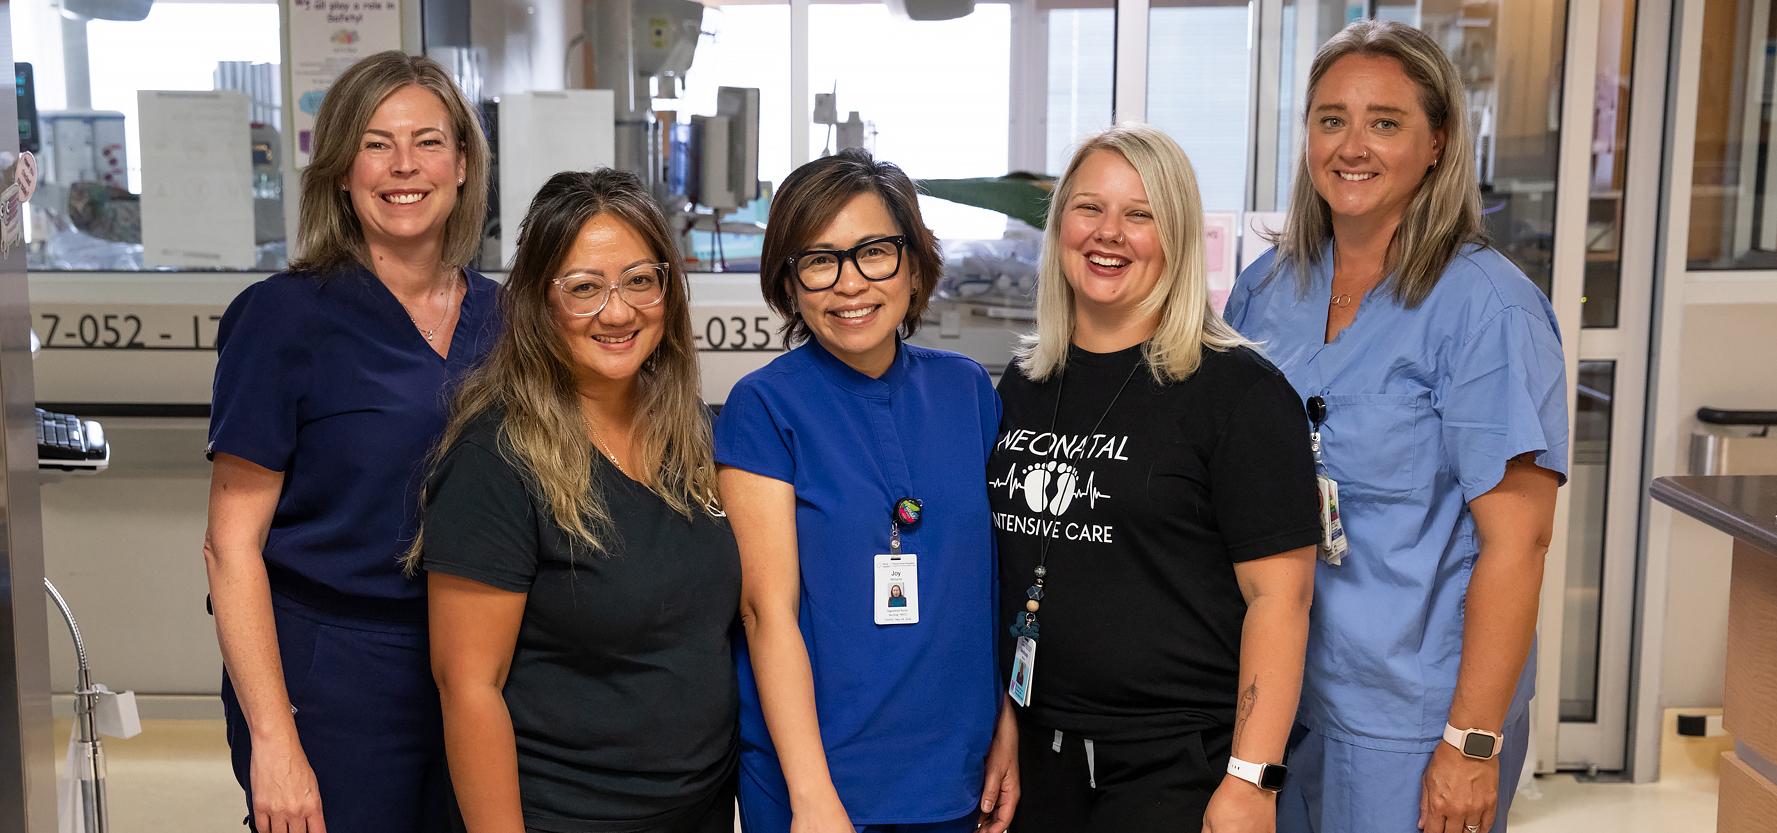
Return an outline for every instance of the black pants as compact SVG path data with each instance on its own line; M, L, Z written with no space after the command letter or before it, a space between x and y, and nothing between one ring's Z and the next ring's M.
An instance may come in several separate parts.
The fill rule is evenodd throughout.
M1022 795L1012 827L1013 833L1147 833L1151 831L1199 831L1210 797L1222 781L1231 748L1231 732L1218 730L1129 742L1102 742L1071 734L1057 735L1055 730L1020 720L1019 758Z

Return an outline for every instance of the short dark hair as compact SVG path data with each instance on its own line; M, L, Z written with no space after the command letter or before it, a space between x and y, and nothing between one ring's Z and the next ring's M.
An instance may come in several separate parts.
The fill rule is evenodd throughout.
M802 165L786 177L771 206L761 252L760 276L763 299L786 321L780 329L786 349L807 340L813 334L800 315L796 300L797 283L789 262L792 256L809 245L853 197L867 193L879 196L906 239L903 267L911 267L912 297L899 331L903 339L915 334L944 264L937 239L924 223L919 208L917 187L901 168L893 163L876 161L866 150L852 148Z

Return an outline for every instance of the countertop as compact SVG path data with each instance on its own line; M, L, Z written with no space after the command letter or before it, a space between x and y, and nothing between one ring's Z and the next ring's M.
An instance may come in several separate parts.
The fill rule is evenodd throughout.
M1755 476L1678 476L1655 478L1649 491L1653 498L1730 535L1754 544L1771 553L1777 553L1777 475Z

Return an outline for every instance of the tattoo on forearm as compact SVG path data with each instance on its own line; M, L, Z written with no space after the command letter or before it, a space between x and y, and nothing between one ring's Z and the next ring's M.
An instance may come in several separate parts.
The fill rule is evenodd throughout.
M1237 745L1243 733L1246 723L1252 712L1258 698L1256 677L1240 694L1237 706L1236 722L1233 735L1233 743Z

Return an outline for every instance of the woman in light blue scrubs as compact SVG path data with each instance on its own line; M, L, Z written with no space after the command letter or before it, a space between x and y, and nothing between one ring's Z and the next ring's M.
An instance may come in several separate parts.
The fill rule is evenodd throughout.
M1310 70L1305 151L1287 224L1274 249L1243 272L1226 309L1227 320L1264 349L1302 395L1317 426L1324 476L1336 483L1337 524L1318 568L1300 716L1309 732L1290 750L1290 779L1280 800L1278 829L1284 833L1501 833L1529 740L1527 702L1534 691L1534 626L1556 492L1567 473L1566 385L1561 344L1550 302L1516 267L1483 240L1477 179L1460 75L1436 43L1415 28L1360 20L1324 44Z

